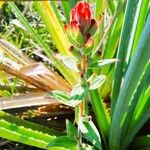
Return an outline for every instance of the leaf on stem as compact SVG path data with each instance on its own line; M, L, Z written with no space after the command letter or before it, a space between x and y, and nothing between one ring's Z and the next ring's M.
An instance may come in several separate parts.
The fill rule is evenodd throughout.
M73 123L68 120L66 120L66 131L68 136L73 137L78 137L76 136L78 135L77 128L72 124Z
M102 86L102 85L105 81L106 77L105 75L100 75L95 77L94 77L92 81L91 81L89 86L89 90L93 90L97 89Z
M66 91L53 90L50 95L51 96L55 99L62 103L71 107L73 107L77 106L80 102L82 100L78 99L72 99L69 93L65 92Z
M89 121L83 120L79 122L79 127L84 137L85 138L93 144L97 149L102 150L101 139L98 131L94 124L91 120Z
M52 140L51 141L48 145L47 148L56 147L62 147L66 148L73 149L76 147L77 143L77 141L76 141L70 137L68 136L62 136L58 137Z
M63 64L68 68L73 70L74 71L79 72L77 65L77 61L75 57L67 56L63 56L59 54L55 56L57 57L55 58L57 58L62 61Z
M83 86L82 86L79 84L78 84L74 86L71 92L71 99L78 100L84 99L84 96L85 98L87 88Z
M107 65L113 64L114 63L119 62L119 59L105 59L103 60L99 60L96 62L92 64L91 63L90 69L93 69L103 67Z

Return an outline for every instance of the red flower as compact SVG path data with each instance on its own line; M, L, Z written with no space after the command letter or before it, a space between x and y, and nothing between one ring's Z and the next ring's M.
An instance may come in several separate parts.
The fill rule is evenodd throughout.
M92 14L90 7L90 6L87 2L83 1L82 1L78 3L77 4L72 10L71 13L71 21L76 21L80 27L81 31L83 34L86 33L89 28L91 24L91 20Z
M92 18L92 12L90 6L90 4L84 1L79 1L76 6L71 10L70 23L65 25L65 29L71 43L76 47L86 49L84 50L86 54L89 54L90 49L93 47L94 40L92 39L92 35L95 33L98 28L98 26L96 20Z

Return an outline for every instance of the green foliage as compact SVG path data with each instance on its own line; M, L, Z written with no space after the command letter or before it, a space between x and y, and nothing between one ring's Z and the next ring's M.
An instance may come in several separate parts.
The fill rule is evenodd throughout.
M4 138L6 138L10 140L17 141L26 144L34 146L41 148L46 149L49 143L52 139L56 138L56 135L62 135L58 132L53 131L55 130L49 129L48 128L32 123L31 123L27 121L22 120L1 111L0 114L0 136Z
M70 150L76 150L77 141L76 141L70 137L68 136L61 136L56 138L52 140L51 140L47 147L49 149L53 147L61 147L63 149L64 148L68 148Z
M8 115L2 113L4 117L0 120L1 128L0 136L9 139L15 136L14 140L20 142L42 148L49 148L60 147L66 149L76 149L78 145L82 149L101 149L104 147L110 150L123 150L128 149L131 143L132 149L149 149L149 136L136 137L139 130L140 130L150 117L150 101L150 84L149 80L150 72L150 18L150 2L147 0L144 1L140 0L132 1L134 0L120 1L109 1L107 6L105 0L89 0L92 6L93 16L98 21L100 15L105 9L104 19L101 18L100 24L98 26L99 30L96 31L92 37L92 41L87 47L83 47L83 44L86 44L85 35L82 35L83 40L75 39L78 41L72 41L72 37L67 33L65 34L63 22L69 23L70 17L70 12L77 2L77 0L72 0L68 1L63 1L59 3L55 2L42 2L38 1L34 3L45 25L48 32L51 36L57 48L60 55L55 56L54 52L50 49L48 45L30 24L29 22L13 2L8 2L11 8L20 22L24 25L30 36L32 38L37 42L38 46L42 47L46 55L53 61L54 65L61 73L64 77L72 86L72 91L69 93L62 91L51 91L49 95L66 105L76 108L76 117L75 119L77 128L70 122L66 120L67 132L67 136L53 136L51 132L45 130L40 133L34 130L34 127L26 127L31 124L28 122L18 120L14 125L12 120L8 120ZM88 103L92 103L92 108L96 119L97 129L93 120L89 120L88 111ZM106 107L106 101L108 98L111 102L110 113ZM62 15L59 10L58 5L61 6ZM77 29L77 37L81 34ZM58 135L55 131L53 135ZM101 50L102 55L98 54ZM64 20L60 17L65 17ZM19 125L22 121L22 126ZM111 20L108 18L114 18Z
M105 78L107 78L103 75L99 75L99 76L94 77L90 83L89 84L89 90L95 90L101 87L104 82L105 82Z
M78 135L77 128L68 120L66 120L66 131L68 136L72 137L76 137L76 139Z
M136 29L136 25L138 21L139 13L140 15L140 10L142 3L142 1L131 1L129 0L127 3L125 15L125 18L121 35L121 39L119 45L119 47L117 53L117 58L121 60L121 62L116 65L114 80L113 86L112 101L112 113L113 111L114 106L115 108L115 103L118 96L118 94L120 90L121 85L123 76L124 76L126 70L129 62L130 55L132 48L134 38Z
M137 48L129 66L129 67L125 76L123 84L118 96L116 106L112 117L112 121L110 133L110 146L112 150L115 149L115 150L119 149L121 143L120 142L121 138L120 138L122 131L123 130L121 126L122 126L124 120L123 119L128 111L129 104L132 103L132 98L144 72L145 72L145 66L148 64L150 56L150 51L147 50L150 49L149 39L150 41L150 31L149 27L150 21L150 15L147 20L146 24L140 38ZM136 133L139 130L135 128L134 129ZM142 120L142 117L141 119L143 123L147 120ZM143 117L145 116L147 119L146 115L147 115L146 113ZM128 142L125 147L129 144Z
M84 138L85 138L93 144L96 148L100 150L102 149L101 140L99 133L97 129L92 121L85 117L85 118L82 119L79 123L79 127L82 133Z

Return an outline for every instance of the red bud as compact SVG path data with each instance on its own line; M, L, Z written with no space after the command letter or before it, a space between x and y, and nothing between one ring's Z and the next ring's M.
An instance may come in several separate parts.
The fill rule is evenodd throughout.
M82 2L77 3L77 6L76 4L75 8L72 9L71 14L71 21L76 21L79 25L81 28L81 32L84 33L87 31L90 26L91 22L91 12L90 5L86 2L80 1Z

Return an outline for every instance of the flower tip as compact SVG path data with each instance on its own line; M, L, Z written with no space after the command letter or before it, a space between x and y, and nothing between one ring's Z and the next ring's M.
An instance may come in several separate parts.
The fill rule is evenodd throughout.
M70 25L66 24L65 23L64 28L66 31L69 30L69 26Z
M69 49L70 53L71 52L74 50L74 46L72 44Z
M90 39L89 37L87 41L84 45L84 49L85 48L91 47L94 43L94 40L90 37Z

